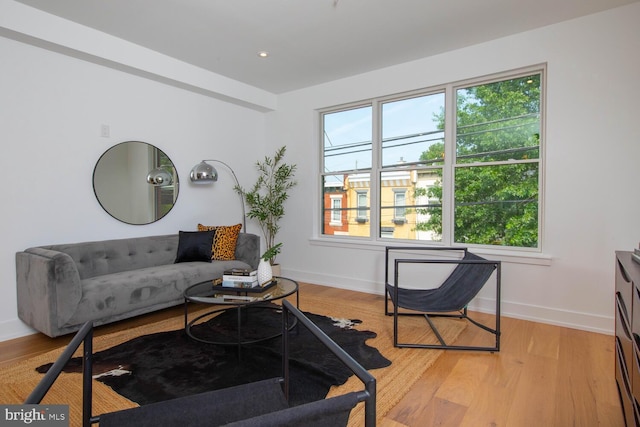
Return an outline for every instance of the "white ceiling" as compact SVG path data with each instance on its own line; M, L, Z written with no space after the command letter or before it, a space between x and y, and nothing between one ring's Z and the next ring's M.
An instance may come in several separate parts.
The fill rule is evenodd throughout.
M98 30L272 93L277 94L417 59L635 2L640 0L347 0L16 0L21 3ZM258 57L258 51L268 51L271 55L264 60Z

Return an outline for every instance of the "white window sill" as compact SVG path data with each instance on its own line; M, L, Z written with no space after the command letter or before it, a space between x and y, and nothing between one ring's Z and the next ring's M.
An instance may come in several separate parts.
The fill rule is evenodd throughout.
M507 263L512 263L545 266L550 266L552 262L552 256L540 253L522 250L510 249L479 248L469 246L469 250L474 253L488 258L494 260L498 260ZM401 242L392 242L372 241L367 238L359 239L355 237L342 238L338 236L337 237L327 238L318 237L309 239L311 246L318 246L356 250L365 250L370 251L383 252L386 246L429 246L424 244Z

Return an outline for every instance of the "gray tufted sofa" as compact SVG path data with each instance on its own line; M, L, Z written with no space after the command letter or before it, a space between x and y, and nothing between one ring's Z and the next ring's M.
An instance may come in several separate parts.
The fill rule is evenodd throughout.
M236 261L191 262L175 263L179 240L179 234L43 246L30 248L16 254L17 292L18 316L25 323L51 337L57 336L76 331L86 322L90 320L97 326L183 303L183 290L190 285L222 276L224 270L232 268L257 268L260 252L260 241L257 235L246 233L239 233L235 253Z

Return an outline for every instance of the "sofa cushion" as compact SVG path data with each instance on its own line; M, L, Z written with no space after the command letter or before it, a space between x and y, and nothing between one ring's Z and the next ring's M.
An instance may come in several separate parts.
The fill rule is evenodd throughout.
M212 260L235 260L235 252L237 239L242 226L242 224L238 224L231 226L207 226L200 224L197 225L198 231L215 231L215 235L212 247L211 254Z
M195 261L212 262L211 252L215 234L215 230L211 231L196 231L192 232L188 231L179 231L179 241L175 263L190 262Z

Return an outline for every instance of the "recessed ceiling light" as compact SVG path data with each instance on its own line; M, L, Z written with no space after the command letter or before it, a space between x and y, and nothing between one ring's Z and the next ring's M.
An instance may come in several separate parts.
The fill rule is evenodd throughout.
M266 51L260 51L259 53L258 51L258 56L262 58L267 58L269 55L270 54Z

